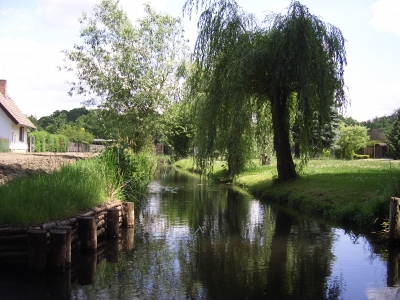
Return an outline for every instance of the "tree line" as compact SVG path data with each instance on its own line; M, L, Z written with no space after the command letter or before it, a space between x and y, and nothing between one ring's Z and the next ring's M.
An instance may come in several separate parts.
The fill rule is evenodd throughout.
M56 134L63 135L69 138L70 141L77 142L91 143L94 138L104 135L101 129L100 123L98 121L98 112L90 110L84 107L76 108L69 111L65 110L57 110L48 116L44 116L38 119L34 115L27 116L36 127L38 131L44 131L50 134Z

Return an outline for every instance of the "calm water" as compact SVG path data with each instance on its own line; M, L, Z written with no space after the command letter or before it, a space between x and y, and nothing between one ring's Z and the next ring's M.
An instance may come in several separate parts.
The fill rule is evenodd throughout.
M32 275L19 272L0 272L0 299L312 299L400 299L397 263L400 254L392 248L389 252L383 245L373 245L363 236L305 218L295 213L285 211L238 193L226 186L214 185L181 174L175 171L165 173L160 173L159 179L150 184L148 204L137 214L135 228L130 230L124 230L121 239L106 241L96 255L83 255L75 259L74 266L66 272L59 274Z

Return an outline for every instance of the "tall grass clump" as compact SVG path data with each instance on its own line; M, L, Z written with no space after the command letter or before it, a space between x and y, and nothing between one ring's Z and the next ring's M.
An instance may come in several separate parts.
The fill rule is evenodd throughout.
M46 221L67 218L81 211L100 204L110 199L124 199L121 190L121 182L116 173L116 167L112 158L106 155L102 155L98 157L79 161L75 164L69 164L62 167L61 169L50 174L45 174L33 177L28 177L15 179L0 187L0 223L13 224L38 224Z
M116 159L117 171L117 175L122 185L122 192L126 201L132 201L141 204L144 199L144 195L149 182L153 176L158 166L157 160L151 148L142 151L138 153L134 153L127 145L121 144L120 145L111 147L106 149L105 155L110 155Z

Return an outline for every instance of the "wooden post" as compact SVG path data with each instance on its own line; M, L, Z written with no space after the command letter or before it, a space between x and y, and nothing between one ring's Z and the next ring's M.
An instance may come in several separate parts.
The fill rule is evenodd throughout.
M108 262L114 263L118 263L119 247L119 239L117 238L108 238L107 241L107 247L106 258Z
M123 223L124 227L133 227L134 225L134 203L132 202L124 202L123 204L124 210L124 214Z
M62 272L50 273L50 275L47 279L47 294L45 299L69 300L71 299L71 269L69 268Z
M119 235L119 210L114 208L107 210L107 236L110 237L118 237Z
M393 287L398 285L399 277L399 261L400 255L399 250L398 248L389 246L388 252L387 267L387 286L389 287Z
M80 256L79 262L78 273L78 283L81 285L90 285L94 284L96 275L97 257L97 253L92 253L88 254L85 254Z
M50 267L54 269L60 270L64 270L66 266L66 230L52 229L50 231Z
M65 230L66 232L66 254L65 263L66 267L69 267L71 264L71 253L72 235L72 227L70 226L57 226L55 229Z
M132 250L134 247L134 228L125 228L123 232L123 250L128 251Z
M94 217L79 217L78 220L78 233L81 243L81 251L84 252L96 252L97 250L97 228L96 224L95 219Z
M391 242L400 241L400 198L392 197L390 201L389 223L389 233L388 237Z
M28 230L28 250L29 264L29 268L35 270L42 270L46 268L47 260L47 236L45 230Z

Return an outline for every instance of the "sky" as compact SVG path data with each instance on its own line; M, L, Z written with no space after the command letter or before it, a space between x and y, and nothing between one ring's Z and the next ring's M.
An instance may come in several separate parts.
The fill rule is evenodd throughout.
M7 92L24 114L39 117L51 115L55 110L69 110L82 106L83 98L76 96L68 96L69 86L66 81L74 81L73 73L60 72L57 67L65 65L62 49L72 49L73 45L81 42L79 35L80 25L78 21L84 11L90 15L97 0L0 0L0 79L7 79ZM343 114L360 122L390 114L400 106L400 0L301 0L300 2L308 7L310 12L340 29L346 41L347 63L344 76L350 105ZM198 16L182 17L183 0L147 0L155 10L182 18L186 36L189 40L189 46L193 48L197 33L197 22ZM236 0L246 12L255 14L261 21L269 12L282 13L289 5L291 0ZM139 18L144 16L143 0L120 0L120 4L133 23Z

